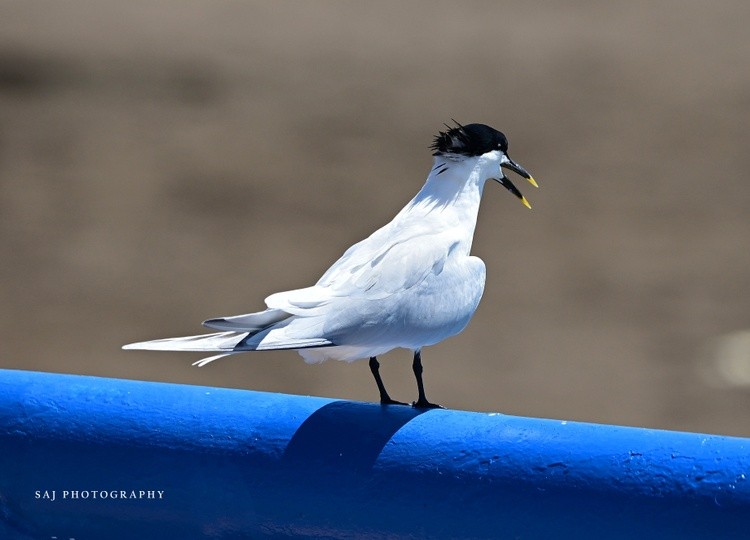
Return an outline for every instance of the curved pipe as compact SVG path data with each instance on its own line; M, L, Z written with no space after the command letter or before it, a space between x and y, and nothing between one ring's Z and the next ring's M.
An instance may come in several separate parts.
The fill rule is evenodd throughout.
M0 536L7 538L240 538L264 536L297 536L313 538L667 538L738 538L747 534L750 511L750 440L746 439L449 410L422 411L404 407L235 390L66 375L0 370Z

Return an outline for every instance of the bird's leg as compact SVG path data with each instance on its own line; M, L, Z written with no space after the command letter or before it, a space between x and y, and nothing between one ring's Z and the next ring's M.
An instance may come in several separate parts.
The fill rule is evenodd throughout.
M423 368L421 361L421 351L417 350L414 354L413 369L417 382L418 392L418 400L411 405L416 408L444 408L437 404L430 403L426 398L424 388L422 376Z
M370 357L369 364L370 369L375 379L380 395L380 403L384 405L406 405L406 403L399 402L392 399L390 397L386 390L379 372L380 365L376 357Z

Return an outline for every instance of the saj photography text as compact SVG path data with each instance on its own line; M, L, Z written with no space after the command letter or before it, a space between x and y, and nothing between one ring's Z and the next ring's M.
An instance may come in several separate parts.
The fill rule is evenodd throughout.
M52 502L56 502L62 500L163 500L165 492L161 490L54 490L34 490L34 498L38 500Z

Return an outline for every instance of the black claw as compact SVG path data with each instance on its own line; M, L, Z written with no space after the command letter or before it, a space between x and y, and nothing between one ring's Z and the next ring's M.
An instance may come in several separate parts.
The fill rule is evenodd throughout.
M412 407L419 409L446 409L442 405L432 403L426 400L419 400L412 403Z

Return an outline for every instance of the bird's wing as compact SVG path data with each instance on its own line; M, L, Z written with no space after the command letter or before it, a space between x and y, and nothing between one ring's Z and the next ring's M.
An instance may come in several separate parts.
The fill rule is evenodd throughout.
M280 309L267 309L261 312L233 316L208 319L202 323L206 327L219 330L228 331L257 332L277 323L282 321L291 316L291 314Z
M269 309L278 310L294 315L301 316L313 316L319 313L322 308L325 308L336 295L331 289L317 285L310 287L280 292L271 295L264 300Z
M321 277L316 285L326 287L346 281L350 275L374 259L381 253L396 243L406 240L419 233L415 231L404 238L400 238L393 231L393 224L392 222L377 230L368 237L350 247Z
M323 276L315 286L276 293L266 298L265 302L271 312L276 310L302 317L313 317L336 309L335 303L343 300L348 301L356 299L375 300L384 298L410 289L431 273L440 274L451 249L446 242L439 239L440 233L432 235L416 234L386 245L363 241L349 249Z
M343 289L351 293L355 291L371 299L381 298L407 291L424 280L429 274L441 274L449 253L449 248L442 242L421 236L417 238L408 239L394 244L383 250L370 260L352 269L348 280L332 285L336 289Z
M243 331L260 334L265 329L289 327L284 332L298 331L303 327L320 324L319 317L327 318L345 307L342 302L350 306L352 301L363 300L378 300L407 291L431 274L440 274L452 247L446 232L427 232L417 226L403 230L404 234L396 235L387 226L380 229L364 240L352 246L324 274L314 286L275 293L264 299L268 309L262 312L207 320L204 325L218 330L231 331Z
M432 234L415 234L390 243L352 253L343 258L328 271L318 283L338 296L363 296L373 300L408 290L425 279L428 274L440 274L453 246L446 232L437 232Z

